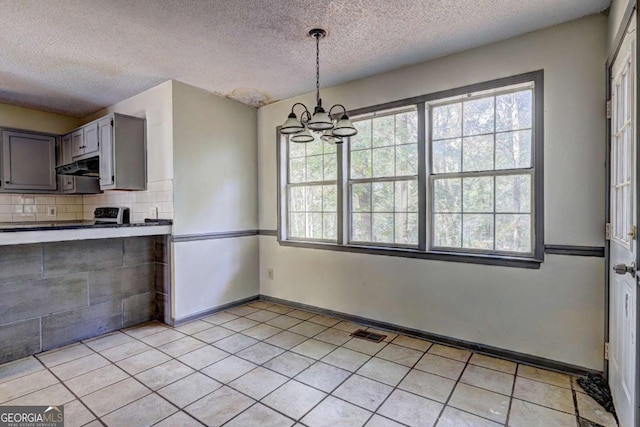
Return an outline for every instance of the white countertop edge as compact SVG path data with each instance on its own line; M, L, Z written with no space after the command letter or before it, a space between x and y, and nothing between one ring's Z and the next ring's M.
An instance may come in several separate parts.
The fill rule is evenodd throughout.
M68 229L49 230L39 231L16 231L0 233L0 246L24 244L66 241L129 237L157 235L170 235L172 232L172 225L156 225L154 226L122 227L112 228L90 228Z

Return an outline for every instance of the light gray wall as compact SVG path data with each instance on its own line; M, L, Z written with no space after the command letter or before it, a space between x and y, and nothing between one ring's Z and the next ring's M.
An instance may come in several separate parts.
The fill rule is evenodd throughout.
M87 123L114 112L146 119L147 157L147 183L173 179L173 147L172 90L174 82L169 80L141 93L99 111L82 119L82 123Z
M592 369L602 370L603 353L604 259L548 255L540 270L529 270L280 247L273 236L260 236L260 293L267 295L381 320L434 333L543 357ZM604 65L606 57L607 20L602 14L574 21L476 49L323 90L322 96L326 104L342 103L354 109L541 69L545 70L545 185L545 242L549 244L603 246L605 178L605 110ZM258 113L259 173L259 229L276 229L277 210L276 151L275 128L284 121L292 103L299 100L312 106L313 94L262 107ZM275 280L267 280L266 271L270 267L275 269Z
M257 157L256 134L257 113L255 109L179 82L173 82L173 139L174 181L174 236L205 234L257 229ZM221 305L258 294L258 236L243 237L175 243L173 248L175 299L175 318L179 319L214 308Z

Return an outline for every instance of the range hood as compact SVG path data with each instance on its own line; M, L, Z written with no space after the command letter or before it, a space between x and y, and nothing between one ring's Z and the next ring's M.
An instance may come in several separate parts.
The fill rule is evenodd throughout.
M67 164L56 167L56 173L59 175L88 176L89 177L99 177L99 157L97 156L91 158L80 160Z

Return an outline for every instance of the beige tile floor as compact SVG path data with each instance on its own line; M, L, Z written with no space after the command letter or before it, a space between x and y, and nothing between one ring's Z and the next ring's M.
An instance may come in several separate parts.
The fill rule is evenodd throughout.
M266 302L253 302L174 328L158 323L149 323L6 364L0 366L0 405L36 404L65 406L66 427L83 426L171 427L210 426L248 427L253 426L307 426L311 427L364 426L370 427L421 426L455 427L466 426L577 426L580 417L608 427L616 425L613 417L582 391L573 377L388 332L387 340L379 344L350 337L350 333L363 326L320 315Z

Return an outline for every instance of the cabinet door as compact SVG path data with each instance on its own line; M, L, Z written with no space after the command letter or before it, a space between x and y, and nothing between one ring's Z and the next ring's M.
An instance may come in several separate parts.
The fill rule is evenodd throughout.
M114 167L114 151L113 128L113 121L111 117L100 120L97 124L98 126L98 131L100 151L99 161L100 173L100 188L103 189L108 188L114 185L115 172Z
M76 157L80 156L84 154L84 129L78 129L71 134L72 140L72 157Z
M98 154L99 143L98 130L98 123L97 122L84 126L84 155L94 153Z
M58 162L59 165L63 165L71 163L73 160L73 142L71 133L66 135L62 136L61 141L61 153L60 158Z
M12 131L4 131L2 140L3 188L9 190L56 190L55 157L55 137Z
M59 175L59 184L61 188L62 193L71 193L75 192L76 182L76 177L72 176L63 175Z

